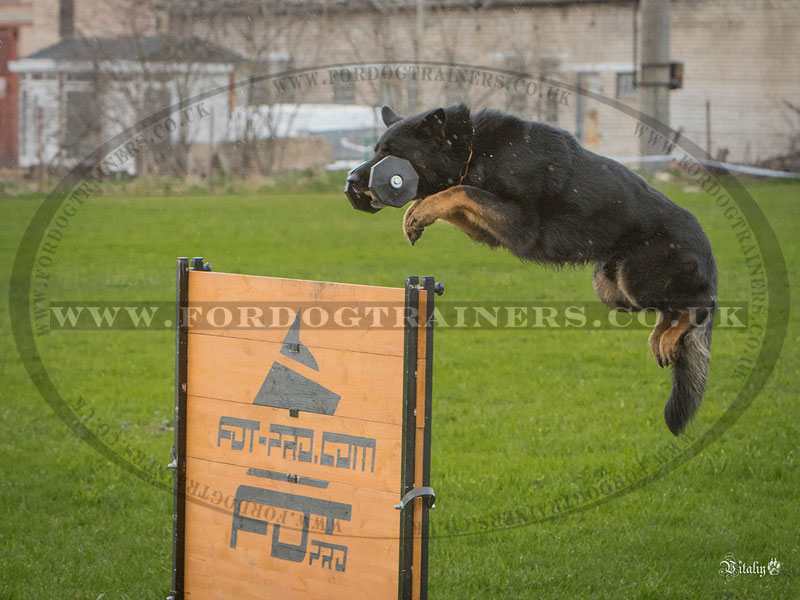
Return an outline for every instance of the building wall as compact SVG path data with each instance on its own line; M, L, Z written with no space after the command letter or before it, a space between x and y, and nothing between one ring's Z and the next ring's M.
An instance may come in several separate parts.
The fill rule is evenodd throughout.
M241 26L243 18L225 14L211 21L193 20L194 31L258 60L282 56L281 68L361 61L422 59L508 69L547 76L572 85L581 84L604 97L616 99L617 75L633 70L635 2L610 2L598 4L431 11L427 15L421 51L414 51L415 17L413 10L381 14L364 11L333 11L323 15L287 14ZM782 101L800 102L800 2L789 0L671 0L671 58L685 63L684 89L671 91L671 126L706 150L706 99L710 102L711 156L726 148L728 160L751 162L788 152L800 125ZM394 80L387 82L363 81L355 84L354 94L341 100L375 105L387 102L403 111L425 108L460 99L475 107L484 106L505 109L531 119L550 121L572 132L582 132L584 145L606 154L616 156L639 154L634 119L604 103L571 94L566 105L557 105L555 119L548 111L546 100L535 96L513 98L504 90L478 85L461 86L432 82L417 84ZM296 101L328 102L334 97L333 85L317 87L294 95ZM639 93L617 98L626 108L638 109Z
M331 64L389 60L412 61L416 55L423 60L468 65L455 74L466 78L466 83L429 80L416 83L407 75L354 82L352 93L339 101L371 105L390 104L403 113L462 100L475 109L483 107L507 110L525 118L547 121L575 132L580 107L585 118L597 123L583 128L595 134L583 140L590 148L618 154L632 154L639 148L629 118L593 100L582 99L584 106L578 107L575 94L564 94L565 103L547 102L548 84L540 84L535 94L509 92L494 79L486 81L483 73L468 69L470 65L544 76L576 85L583 74L594 74L592 91L614 97L617 71L632 71L633 2L613 2L581 6L550 6L480 10L432 10L428 15L421 50L414 49L415 14L404 10L382 15L372 12L333 11L311 18L306 15L288 14L261 21L223 14L209 20L195 19L191 24L195 33L259 61L273 63L273 70ZM321 72L328 84L303 88L290 98L299 102L336 102L337 86L330 83L337 77ZM239 102L247 102L245 90L239 90ZM639 102L634 98L621 100L632 107ZM174 27L185 32L185 24L172 23ZM341 79L355 72L343 69ZM279 95L274 101L288 101Z
M283 172L307 169L322 169L335 159L330 141L322 136L308 136L297 138L282 138L274 140L261 140L253 144L250 169L252 173L266 175ZM239 143L224 142L215 147L222 168L235 173L244 173L243 154ZM206 173L205 165L209 165L209 146L205 144L193 144L192 152L197 158L197 167L194 172Z
M19 42L19 56L25 56L59 41L59 0L31 0L32 25L21 28Z
M684 88L671 94L672 127L684 127L689 138L706 148L705 102L709 100L711 111L711 155L716 157L720 150L728 148L731 161L751 163L788 152L792 138L800 135L800 123L784 103L784 99L800 106L800 2L792 0L715 0L699 3L688 0L673 1L671 16L671 56L685 63Z
M161 23L155 0L74 0L74 26L76 35L107 37L125 35L155 33ZM59 41L60 0L31 0L33 19L33 25L21 28L19 55L24 57Z
M110 36L152 32L168 26L181 33L191 33L253 58L255 64L241 66L238 78L308 66L383 60L423 60L482 66L548 77L616 100L632 111L639 107L638 91L617 98L617 80L633 69L635 2L621 0L617 2L473 9L432 10L427 13L421 48L415 48L416 18L413 11L332 10L326 13L292 12L246 16L226 11L211 17L191 13L185 22L176 14L168 21L155 8L155 0L75 0L75 27L78 34ZM784 102L800 103L800 2L793 0L671 0L671 58L684 62L684 89L671 91L671 126L704 149L708 149L706 103L710 106L710 153L737 162L756 162L800 146L800 120ZM463 100L472 106L504 109L526 118L553 123L577 134L585 146L613 157L639 154L634 118L597 100L572 92L561 97L562 102L548 101L546 83L531 93L516 94L483 79L484 73L466 72L467 84L392 78L332 84L330 74L320 73L327 83L280 95L271 83L236 90L238 104L285 102L341 102L377 105L388 103L402 113ZM59 0L32 0L33 26L20 29L19 53L22 57L59 40Z

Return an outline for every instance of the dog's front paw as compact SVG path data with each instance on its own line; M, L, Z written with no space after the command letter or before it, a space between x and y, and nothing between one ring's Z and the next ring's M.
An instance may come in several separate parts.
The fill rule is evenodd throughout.
M425 228L424 224L412 216L412 217L404 220L403 228L405 237L406 237L412 246L413 246L422 235Z
M422 235L426 226L430 224L426 222L427 220L424 215L424 211L417 211L422 200L418 200L409 207L404 216L403 227L404 234L412 246L413 246Z

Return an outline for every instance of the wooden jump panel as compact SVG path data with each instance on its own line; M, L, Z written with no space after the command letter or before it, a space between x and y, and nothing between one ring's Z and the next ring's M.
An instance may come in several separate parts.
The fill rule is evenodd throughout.
M185 598L246 600L311 598L351 600L355 598L382 600L396 596L399 524L397 511L393 507L398 494L332 483L324 489L248 476L237 466L191 458L187 462L187 488L185 557ZM237 529L235 547L231 543L236 493L245 498L251 486L263 490L285 494L279 498L300 507L305 497L322 502L322 506L310 509L324 511L328 506L352 506L349 519L335 519L332 534L326 534L326 515L310 512L306 538L303 545L303 512L279 506L272 506L254 501L244 506L244 514L255 523L264 523L265 534ZM274 533L276 523L280 528L278 539L281 543L293 546L291 560L272 557L275 547ZM358 497L358 506L352 503Z
M179 261L176 370L176 479L173 578L173 600L280 598L284 600L427 599L427 505L418 497L401 512L395 506L410 489L429 485L431 331L424 321L433 304L432 278L408 278L405 289L312 282L188 270L188 262ZM385 320L380 327L371 327L369 319L357 327L317 326L321 314L366 318L365 306L389 315L402 308L398 327ZM264 322L249 320L243 328L235 320L242 310L251 318L261 309ZM418 309L423 321L407 320L408 309ZM282 320L268 321L274 308Z
M281 354L282 346L280 342L271 343L218 335L194 334L190 332L188 358L188 394L247 404L252 404L268 373L272 364L276 362L317 383L341 397L336 416L401 425L403 357L380 355L364 355L338 350L320 349L308 346L319 365L318 372Z
M398 425L300 412L297 418L291 418L284 409L235 403L189 395L188 407L187 457L220 462L247 468L268 469L286 473L301 473L309 477L331 481L340 481L358 487L367 487L397 495L400 491L402 440L402 428ZM361 445L351 444L341 438L341 432L365 442Z
M206 334L246 338L281 343L291 316L288 312L312 305L324 309L329 318L327 326L303 329L304 343L311 347L380 354L403 357L403 329L401 316L404 305L404 289L318 282L195 271L191 271L189 279L189 300L205 311L214 306L220 307L211 323L224 323L226 306L231 310L233 319L229 326L218 328L204 328ZM357 314L346 307L373 307L374 311L365 309L359 313L364 315L358 327L336 327L336 311L341 310L339 322L347 325ZM318 309L307 316L309 323L318 324L321 314ZM286 327L258 328L259 323L269 325L274 317ZM377 320L382 323L393 323L395 327L367 327ZM263 309L264 313L260 319L247 309L251 307ZM190 331L197 330L191 324L208 321L196 318L190 322Z

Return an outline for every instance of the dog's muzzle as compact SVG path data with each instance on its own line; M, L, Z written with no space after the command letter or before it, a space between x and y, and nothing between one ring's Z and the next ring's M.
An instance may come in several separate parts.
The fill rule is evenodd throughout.
M354 209L373 214L382 209L385 205L378 200L366 187L363 182L362 173L369 175L369 167L365 166L370 162L368 161L359 165L350 171L346 180L344 191Z
M373 164L374 159L363 163L349 172L345 188L345 192L355 208L369 212L375 212L386 206L400 208L415 199L418 191L419 177L415 169L408 160L391 155L384 157ZM366 186L362 183L367 179Z

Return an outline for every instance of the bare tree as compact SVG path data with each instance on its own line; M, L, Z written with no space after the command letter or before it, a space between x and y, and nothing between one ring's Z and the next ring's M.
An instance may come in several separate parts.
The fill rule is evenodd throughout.
M800 106L784 99L783 103L789 110L790 117L788 118L792 132L790 135L789 146L789 154L792 155L800 153Z
M236 88L233 127L237 134L237 162L228 166L241 173L248 174L255 170L264 174L270 174L281 167L285 146L277 138L290 130L299 105L309 91L289 76L284 86L273 76L282 73L289 75L296 65L295 56L302 51L306 60L316 61L322 42L319 34L320 20L309 18L290 4L271 0L231 0L227 2L210 2L196 0L192 2L177 1L170 5L170 30L199 35L223 47L239 48L245 59L238 64L237 77L248 82Z
M110 135L147 118L170 106L185 100L216 83L209 80L208 63L235 61L235 54L213 47L205 41L190 35L166 34L158 30L159 23L165 21L163 15L138 0L117 0L114 4L120 18L114 23L115 37L97 37L76 30L76 36L64 42L71 45L72 57L90 64L88 71L68 74L67 97L60 100L66 107L65 126L60 140L59 161L68 156L75 158L88 153ZM198 128L182 124L157 143L138 145L131 158L139 175L185 176L189 169L190 149ZM95 31L101 25L95 23Z

